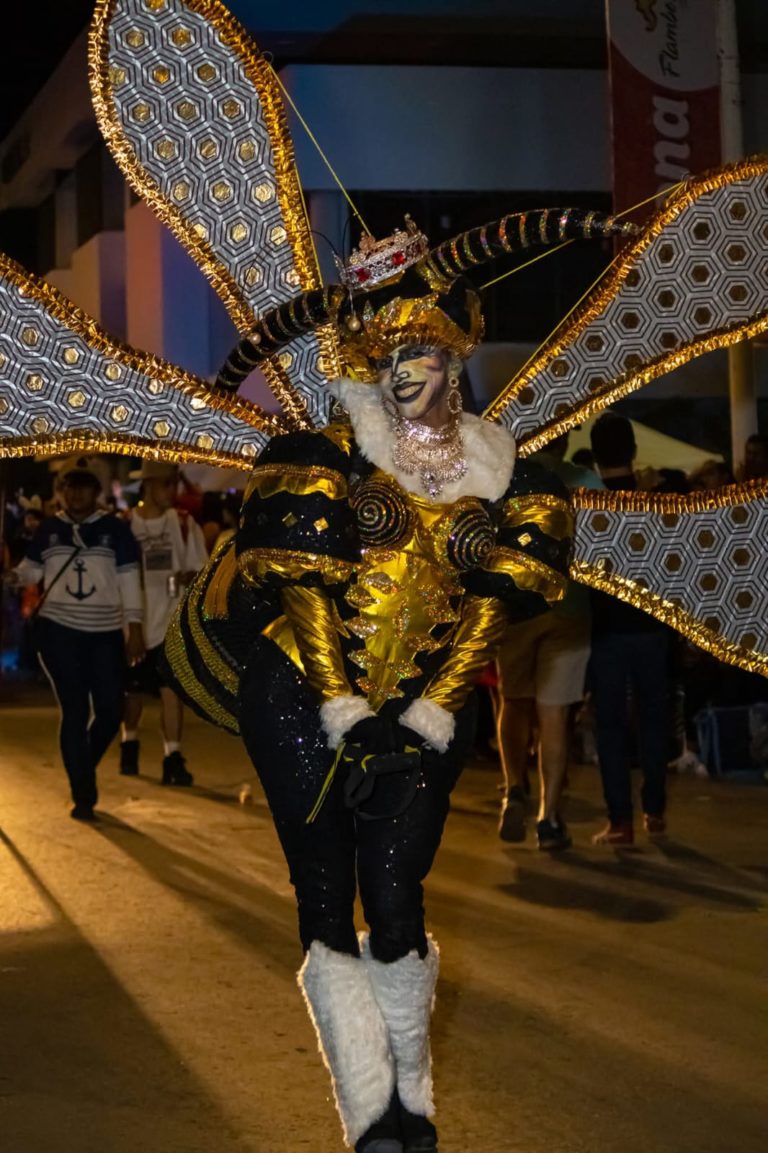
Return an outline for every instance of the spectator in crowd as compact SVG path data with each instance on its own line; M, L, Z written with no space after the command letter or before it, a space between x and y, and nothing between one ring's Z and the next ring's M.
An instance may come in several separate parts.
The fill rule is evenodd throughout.
M691 492L710 490L735 483L735 478L726 462L711 459L704 462L688 474L688 485Z
M594 473L596 472L595 468L594 455L591 449L583 447L573 453L571 459L571 463L576 466L589 470Z
M213 549L224 526L224 518L222 505L225 493L209 491L203 493L200 512L197 518L201 526L206 547L210 553Z
M595 708L596 742L609 820L607 827L593 838L593 843L607 845L631 845L634 840L633 802L630 772L630 737L632 728L628 706L630 693L633 701L643 779L642 804L646 832L651 836L662 835L666 829L666 799L665 782L668 753L668 676L669 636L667 627L642 611L607 594L592 591L592 648L591 671ZM591 443L602 481L607 488L620 491L634 490L638 487L633 469L636 447L632 422L614 412L605 412L591 429Z
M61 711L60 746L74 804L72 818L92 822L98 795L95 770L119 728L123 709L126 650L129 663L134 664L143 657L142 608L138 547L127 523L97 507L101 481L84 458L70 462L60 471L60 513L43 521L16 572L22 584L44 583L39 613L41 661L54 689Z
M757 433L750 436L745 443L744 458L740 479L744 481L749 481L768 478L768 434Z
M136 775L139 770L140 741L138 733L144 694L160 696L164 750L161 779L164 785L188 786L194 783L181 751L183 708L181 701L164 681L160 659L166 632L182 588L207 561L207 553L201 529L187 513L174 508L178 484L178 469L174 464L145 460L141 470L141 500L130 516L130 529L140 548L143 580L145 655L130 674L123 726L120 756L120 772L125 775Z
M590 651L590 615L589 590L571 581L564 599L545 615L508 626L498 654L498 743L505 783L499 831L502 839L516 843L526 838L527 804L524 785L533 725L537 722L540 795L536 832L539 849L553 851L568 848L571 840L559 809L568 756L568 729L571 706L583 699L585 675ZM601 488L602 482L592 470L564 461L569 441L567 433L552 442L533 458L560 478L568 488ZM556 533L557 509L552 509L552 533Z

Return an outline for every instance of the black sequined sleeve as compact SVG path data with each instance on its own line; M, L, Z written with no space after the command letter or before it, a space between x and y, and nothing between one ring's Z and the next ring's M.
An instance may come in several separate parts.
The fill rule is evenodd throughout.
M290 585L325 587L343 584L348 580L360 555L355 517L350 507L348 487L351 468L351 435L346 432L347 426L332 426L322 432L298 432L274 438L258 460L246 493L237 538L238 569L250 584L278 589Z
M558 478L534 462L518 461L509 488L495 509L496 523L495 545L484 560L482 567L470 570L462 579L467 592L483 597L494 597L505 603L510 621L529 619L545 611L565 595L573 528L573 521L566 488Z

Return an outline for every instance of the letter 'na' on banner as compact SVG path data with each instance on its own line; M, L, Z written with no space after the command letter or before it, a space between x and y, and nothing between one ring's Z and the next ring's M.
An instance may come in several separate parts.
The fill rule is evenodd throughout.
M688 175L717 166L721 161L719 69L717 51L718 0L606 0L611 94L614 210L620 211L661 191ZM639 211L642 218L652 212L651 203Z

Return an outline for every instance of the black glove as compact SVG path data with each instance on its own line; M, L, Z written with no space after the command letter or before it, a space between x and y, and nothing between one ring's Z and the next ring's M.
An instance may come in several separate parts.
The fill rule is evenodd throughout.
M426 744L425 738L415 730L398 722L395 726L397 731L396 735L399 749L404 751L406 748L415 749L422 749Z
M395 726L389 721L378 715L374 715L358 720L345 735L344 742L345 746L359 746L363 751L365 755L393 753L399 751L394 730Z
M344 784L344 799L346 807L355 810L358 817L367 820L384 819L401 815L414 799L421 772L421 746L424 742L416 733L394 721L375 716L365 718L355 724L346 736L340 760L346 772Z

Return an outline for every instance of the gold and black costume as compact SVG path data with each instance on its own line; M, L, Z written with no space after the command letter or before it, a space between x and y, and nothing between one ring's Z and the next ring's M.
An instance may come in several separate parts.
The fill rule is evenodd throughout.
M339 799L344 781L339 774L313 823L306 822L334 759L320 724L320 704L343 695L362 695L377 714L396 721L415 698L427 698L457 717L456 736L444 755L425 749L422 787L433 777L441 802L421 816L432 823L427 868L437 846L451 786L471 743L471 693L475 679L492 656L507 620L533 617L562 596L569 557L571 517L566 497L556 480L532 464L518 463L506 491L494 502L467 495L443 505L403 489L395 478L362 457L350 423L334 423L320 433L296 433L273 440L254 468L236 540L236 569L230 551L217 562L219 571L230 571L230 584L216 618L216 588L207 574L192 593L180 622L190 643L199 629L233 678L242 675L238 721L276 816L298 894L302 937L306 949L314 939L357 954L351 903L355 887L353 819ZM394 960L415 948L426 953L419 868L407 887L399 877L395 895L408 904L408 913L371 924L371 950L380 960ZM349 837L329 837L329 847L352 846L336 886L344 896L345 908L328 913L330 886L319 878L316 854L306 852L306 843L327 835L330 820L350 825ZM392 907L386 892L390 853L369 862L366 910L374 899ZM218 618L239 633L239 611L252 639L247 653L227 653L225 632L216 628ZM208 683L201 665L197 674L213 700L217 695L217 669L209 662ZM304 889L301 863L307 863L307 884L321 884L324 900L317 902ZM374 835L400 840L400 825L381 823ZM253 636L254 604L260 604L259 636ZM392 797L376 801L389 809ZM370 835L368 822L357 822Z
M764 268L768 252L768 159L756 157L678 185L641 231L598 213L566 208L511 214L431 247L411 223L382 242L368 236L340 268L341 284L322 284L277 77L256 46L218 0L97 0L89 49L90 81L98 126L128 182L184 245L222 298L240 338L214 384L117 341L54 289L0 254L0 456L111 450L156 459L224 464L252 473L236 542L223 547L191 586L167 634L166 655L180 692L204 717L243 737L263 782L296 888L305 961L299 979L331 1074L346 1139L364 1153L435 1153L428 1022L437 978L437 947L424 931L421 887L439 843L450 792L471 744L471 686L506 622L544 612L562 591L575 520L570 576L642 607L718 655L753 671L768 672L768 591L755 542L768 532L768 491L763 484L666 501L641 494L575 494L570 500L523 459L582 420L694 357L768 330ZM381 409L379 366L413 347L445 354L445 369L469 356L483 335L479 294L462 275L469 269L538 246L614 237L629 240L600 281L478 419L452 411L452 424L428 430ZM234 394L253 367L260 367L281 408L275 415ZM351 917L357 880L371 934L358 942ZM335 397L350 417L330 421ZM371 420L387 427L372 439ZM354 390L369 390L361 408Z

